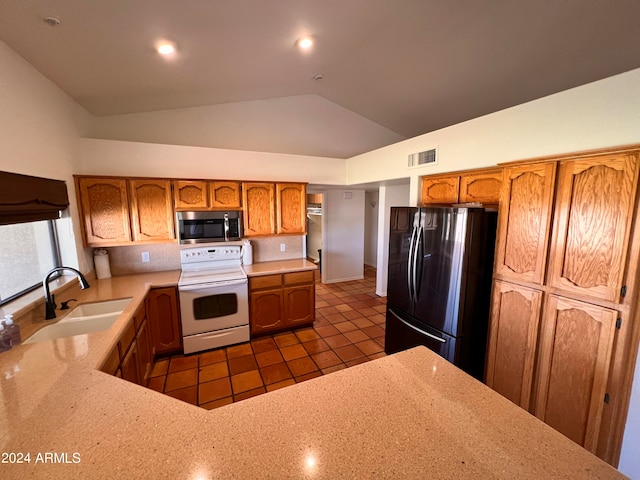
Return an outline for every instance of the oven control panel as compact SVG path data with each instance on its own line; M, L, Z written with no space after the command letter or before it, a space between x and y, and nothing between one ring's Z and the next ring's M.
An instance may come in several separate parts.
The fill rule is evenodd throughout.
M228 260L239 260L242 256L241 246L237 245L226 245L224 246L198 247L182 249L180 252L182 264Z

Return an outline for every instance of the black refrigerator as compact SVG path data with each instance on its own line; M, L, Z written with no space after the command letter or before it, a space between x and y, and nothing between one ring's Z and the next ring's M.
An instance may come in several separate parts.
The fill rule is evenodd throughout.
M420 345L426 346L474 377L482 380L484 371L493 263L498 212L482 208L452 207L392 207L389 246L385 352L389 354Z

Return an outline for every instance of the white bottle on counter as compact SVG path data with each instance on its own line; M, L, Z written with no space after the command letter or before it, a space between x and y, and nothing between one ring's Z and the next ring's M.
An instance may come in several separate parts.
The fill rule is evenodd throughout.
M244 240L242 248L242 263L245 265L251 265L253 262L253 254L251 242L248 240Z

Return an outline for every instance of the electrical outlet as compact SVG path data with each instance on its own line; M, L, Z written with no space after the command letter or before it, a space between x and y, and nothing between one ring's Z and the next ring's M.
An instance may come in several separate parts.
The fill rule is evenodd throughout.
M286 244L282 243L281 245L280 243L280 251L283 252L286 250Z
M142 262L145 263L150 262L150 256L149 252L142 252Z

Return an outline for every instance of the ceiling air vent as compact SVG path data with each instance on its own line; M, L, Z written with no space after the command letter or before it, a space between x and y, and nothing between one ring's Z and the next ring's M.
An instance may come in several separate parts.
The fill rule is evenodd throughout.
M429 164L435 164L437 159L437 148L433 148L428 150L416 153L410 154L408 157L408 167L415 167L424 165Z

